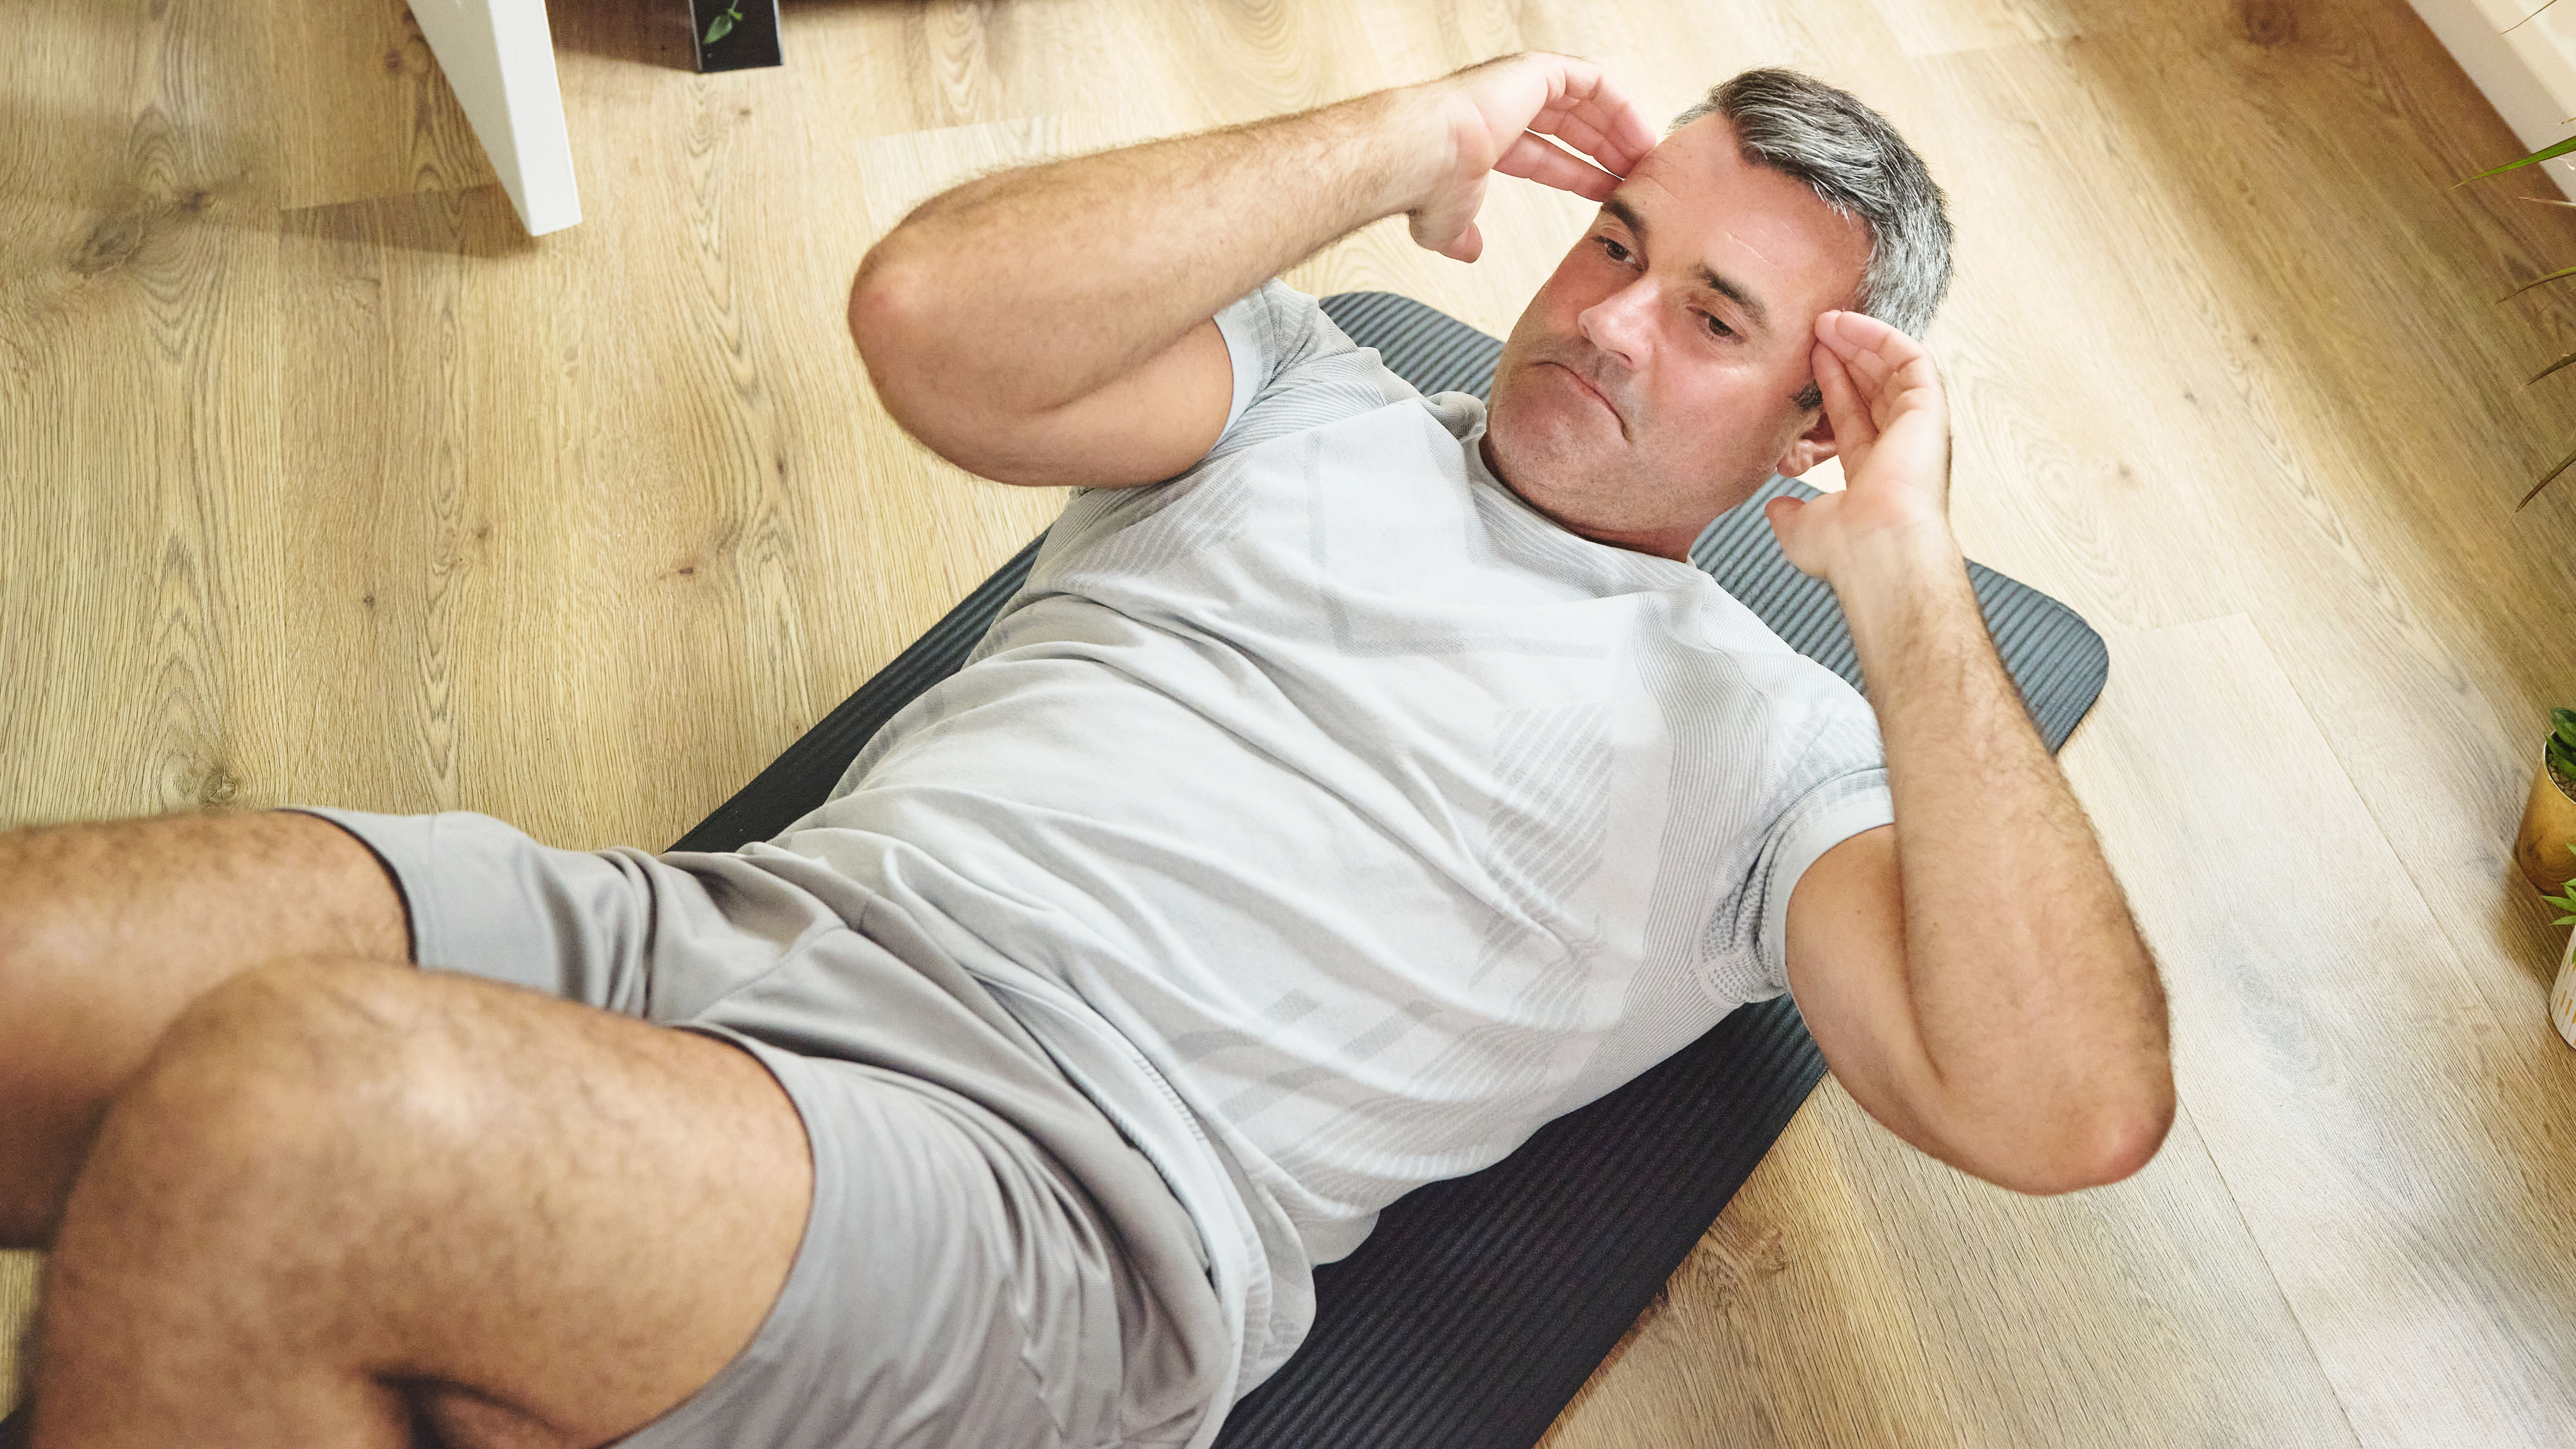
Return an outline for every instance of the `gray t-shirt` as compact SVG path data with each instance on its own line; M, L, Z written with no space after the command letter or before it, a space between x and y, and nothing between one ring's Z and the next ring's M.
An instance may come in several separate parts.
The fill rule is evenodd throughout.
M1283 1361L1312 1321L1311 1265L1348 1254L1403 1192L1492 1164L1544 1123L1613 1089L1704 1032L1735 1006L1784 991L1783 922L1791 887L1815 857L1892 815L1874 714L1840 677L1796 653L1696 567L1577 538L1519 501L1481 463L1482 405L1462 393L1424 399L1333 326L1311 299L1272 282L1218 317L1238 373L1232 415L1215 449L1188 473L1148 488L1079 491L970 662L888 723L824 804L776 843L827 861L897 909L990 988L1163 1172L1199 1224L1242 1351L1237 1397Z

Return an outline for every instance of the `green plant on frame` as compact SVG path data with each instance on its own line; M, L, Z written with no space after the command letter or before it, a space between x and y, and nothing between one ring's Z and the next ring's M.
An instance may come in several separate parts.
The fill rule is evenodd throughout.
M724 37L741 21L740 0L734 0L732 7L716 16L709 24L703 43L711 45Z

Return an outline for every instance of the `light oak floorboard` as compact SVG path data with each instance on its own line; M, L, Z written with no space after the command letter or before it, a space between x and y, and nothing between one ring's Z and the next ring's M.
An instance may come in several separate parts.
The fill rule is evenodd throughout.
M1906 1152L1828 1083L1556 1433L1564 1444L2540 1443L2566 1423L2576 1068L2541 1004L2561 938L2505 856L2547 704L2576 701L2576 482L2511 512L2532 476L2576 442L2572 383L2517 384L2575 342L2562 292L2503 293L2576 257L2576 216L2515 200L2538 182L2449 183L2519 149L2402 0L1696 0L788 0L784 70L691 76L682 8L629 0L552 7L585 224L526 239L394 0L322 12L188 0L0 9L0 644L0 823L300 802L492 812L559 846L667 843L724 798L1042 526L1059 501L960 476L887 422L841 326L847 283L864 248L919 197L974 170L1317 104L1531 46L1600 58L1661 118L1743 65L1789 63L1856 89L1913 138L1952 197L1960 273L1933 333L1959 429L1954 518L1968 552L2069 602L2115 639L2111 690L2064 757L2169 972L2187 1113L2156 1164L2116 1189L2035 1203L1988 1190ZM1473 268L1428 255L1381 222L1287 273L1307 290L1397 289L1502 334L1585 222L1580 202L1499 181ZM24 1259L0 1263L0 1322L32 1291Z
M2116 1187L2051 1200L2025 1199L1955 1173L1898 1142L1828 1078L1620 1348L1560 1419L1545 1449L1639 1449L1678 1444L1752 1446L1963 1446L2135 1442L2175 1445L2349 1446L2358 1443L2187 1114L2148 1169Z
M272 109L277 135L277 205L291 209L496 184L498 178L408 6L400 0L359 0L346 4L267 12ZM266 7L243 7L256 20ZM350 145L353 135L369 138L364 144Z
M2536 1072L2514 1044L2530 1020L2497 1018L2335 757L2254 620L2240 615L2113 640L2113 670L2126 684L2087 727L2094 736L2069 765L2164 967L2172 1002L2177 1080L2200 1134L2365 1444L2560 1444L2576 1412L2576 1228L2564 1205L2566 1072ZM2289 821L2330 849L2304 848L2247 818Z
M0 1403L12 1403L18 1391L17 1369L25 1360L25 1351L33 1326L43 1257L38 1253L0 1251Z

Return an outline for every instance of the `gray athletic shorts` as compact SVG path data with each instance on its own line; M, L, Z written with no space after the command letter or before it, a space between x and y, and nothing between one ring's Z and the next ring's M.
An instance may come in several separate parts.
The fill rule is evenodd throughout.
M986 1449L1184 1443L1199 1425L1229 1350L1196 1229L1160 1177L978 983L904 936L900 958L795 882L821 864L774 849L752 855L555 850L486 815L387 816L296 806L351 831L384 861L404 896L417 961L727 1040L754 1055L780 1082L803 1118L815 1165L815 1199L783 1293L747 1350L686 1402L622 1442L631 1449L845 1449L955 1445Z

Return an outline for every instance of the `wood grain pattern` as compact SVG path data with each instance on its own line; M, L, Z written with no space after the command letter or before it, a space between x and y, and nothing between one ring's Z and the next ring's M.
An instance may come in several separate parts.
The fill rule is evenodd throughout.
M2507 291L2576 257L2576 215L2516 200L2529 185L2450 182L2520 151L2402 0L1815 0L1209 0L788 0L783 70L696 77L665 6L556 7L558 60L588 221L534 243L521 233L390 0L322 13L126 2L10 8L0 105L0 823L310 801L388 810L483 809L558 845L663 844L704 814L1040 528L1059 500L963 477L904 438L878 410L841 319L865 247L917 199L976 170L1315 104L1536 46L1600 59L1660 118L1746 64L1789 63L1855 89L1915 140L1952 198L1960 272L1933 334L1959 429L1954 519L1970 553L2071 603L2115 638L2111 691L2064 757L2167 967L2186 1113L2157 1163L2119 1188L2042 1202L1990 1191L1905 1150L1828 1083L1556 1432L1556 1449L1595 1444L2541 1444L2573 1418L2576 1065L2542 1008L2561 939L2506 857L2544 708L2576 700L2576 483L2511 512L2536 470L2576 443L2576 384L2518 385L2576 335L2569 293ZM1582 204L1509 180L1494 186L1475 267L1411 248L1399 220L1364 229L1288 273L1297 286L1407 291L1500 334L1582 228ZM23 1321L32 1266L0 1261L0 1324Z
M352 4L305 7L245 7L252 17L267 19L269 92L277 135L277 205L289 209L498 183L496 175L404 0L360 0Z
M1965 0L1934 6L1909 4L1902 0L1873 0L1873 7L1905 56L1921 57L2035 41L2063 39L2081 33L2079 20L2065 0Z
M2357 1442L2187 1115L2150 1168L2116 1187L2052 1200L2023 1199L1956 1174L1901 1145L1828 1079L1611 1361L1557 1423L1545 1449L1635 1449L1674 1444L1769 1446L1961 1446L2129 1442L2343 1446Z
M2482 998L2394 849L2380 832L2253 621L2237 616L2113 640L2113 671L2126 687L2094 723L2087 751L2069 763L2164 967L2173 1006L2177 1083L2263 1254L2364 1443L2424 1445L2563 1444L2576 1404L2576 1220L2566 1212L2576 1068L2564 1051L2533 1062L2513 1044L2536 1024L2530 1013L2500 1020ZM2297 824L2332 850L2290 848L2278 828L2247 827L2248 817Z
M42 1256L33 1252L0 1252L0 1414L13 1406L18 1389L16 1367L25 1361L37 1303Z

